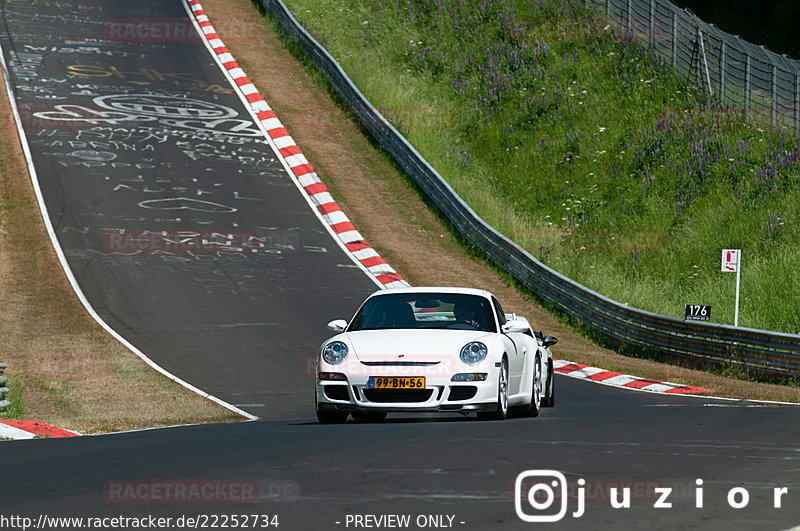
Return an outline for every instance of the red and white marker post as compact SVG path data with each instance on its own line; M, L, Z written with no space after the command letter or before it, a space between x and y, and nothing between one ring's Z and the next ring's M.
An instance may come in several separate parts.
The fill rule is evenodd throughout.
M738 326L739 300L741 261L741 249L722 249L722 272L736 272L735 310L734 321L734 326Z

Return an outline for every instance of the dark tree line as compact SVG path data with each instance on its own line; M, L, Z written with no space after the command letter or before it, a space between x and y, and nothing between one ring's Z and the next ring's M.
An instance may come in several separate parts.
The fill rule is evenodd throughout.
M754 44L763 44L776 53L786 54L800 60L800 0L672 0L681 7L690 9L700 18L706 22L713 23L728 33L739 35L744 39Z

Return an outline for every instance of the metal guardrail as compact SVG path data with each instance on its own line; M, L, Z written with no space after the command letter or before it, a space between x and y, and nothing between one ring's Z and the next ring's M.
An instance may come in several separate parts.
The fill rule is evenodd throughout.
M688 9L682 9L669 0L585 0L587 5L594 5L600 13L619 21L622 28L672 66L677 75L692 81L720 102L742 108L748 118L768 123L774 127L790 127L800 131L800 61L772 52L765 47L752 44L702 21Z
M10 401L6 398L9 391L6 385L7 381L7 377L3 374L7 366L5 363L0 363L0 416L3 416L7 414L7 409L10 405Z
M370 103L352 82L335 60L298 22L280 0L258 0L279 23L285 33L297 42L305 53L325 76L362 125L424 192L466 240L482 250L491 261L505 270L539 298L603 337L612 345L624 345L633 349L655 353L694 364L698 363L780 377L800 377L800 335L786 334L711 323L689 322L632 308L605 297L573 281L543 264L526 251L482 220L436 171Z

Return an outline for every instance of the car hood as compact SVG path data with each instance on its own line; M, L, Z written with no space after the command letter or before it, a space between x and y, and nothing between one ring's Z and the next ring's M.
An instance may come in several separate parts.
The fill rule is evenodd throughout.
M404 362L425 361L438 361L444 358L458 355L463 346L472 341L485 340L495 334L480 331L460 330L370 330L364 331L349 332L345 334L358 359L362 361L400 361Z

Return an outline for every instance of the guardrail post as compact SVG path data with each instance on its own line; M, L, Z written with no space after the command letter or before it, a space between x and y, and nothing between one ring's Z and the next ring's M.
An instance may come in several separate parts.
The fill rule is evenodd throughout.
M795 129L800 131L800 73L795 73L795 86L794 109L794 115Z
M721 48L720 61L720 70L719 74L720 78L720 102L724 104L725 100L726 78L726 53L727 47L726 42L722 40Z
M633 35L633 31L632 8L632 0L627 0L627 24L628 32Z
M696 87L701 88L702 86L702 60L703 60L700 41L700 36L701 34L698 26L695 36L695 41L694 48L697 58L696 71L695 69L696 74L695 78ZM694 60L694 53L692 57ZM690 69L693 65L690 65Z
M759 47L772 67L770 73L771 77L770 82L770 96L771 100L770 105L770 109L771 113L770 118L771 127L776 127L777 123L777 67L770 54L771 52L764 45L760 45Z
M673 71L677 73L677 61L678 39L678 28L679 18L677 12L673 12L673 24L672 47L672 63Z
M747 53L746 58L745 83L745 118L748 119L750 118L751 108L751 57L749 53Z
M705 47L704 39L703 38L702 31L698 26L698 36L700 48L701 56L705 73L708 91L710 96L713 97L713 92L711 84L710 76L707 57ZM700 69L700 64L698 61L698 73Z
M775 127L777 126L778 118L778 91L777 66L773 64L772 71L772 126Z

